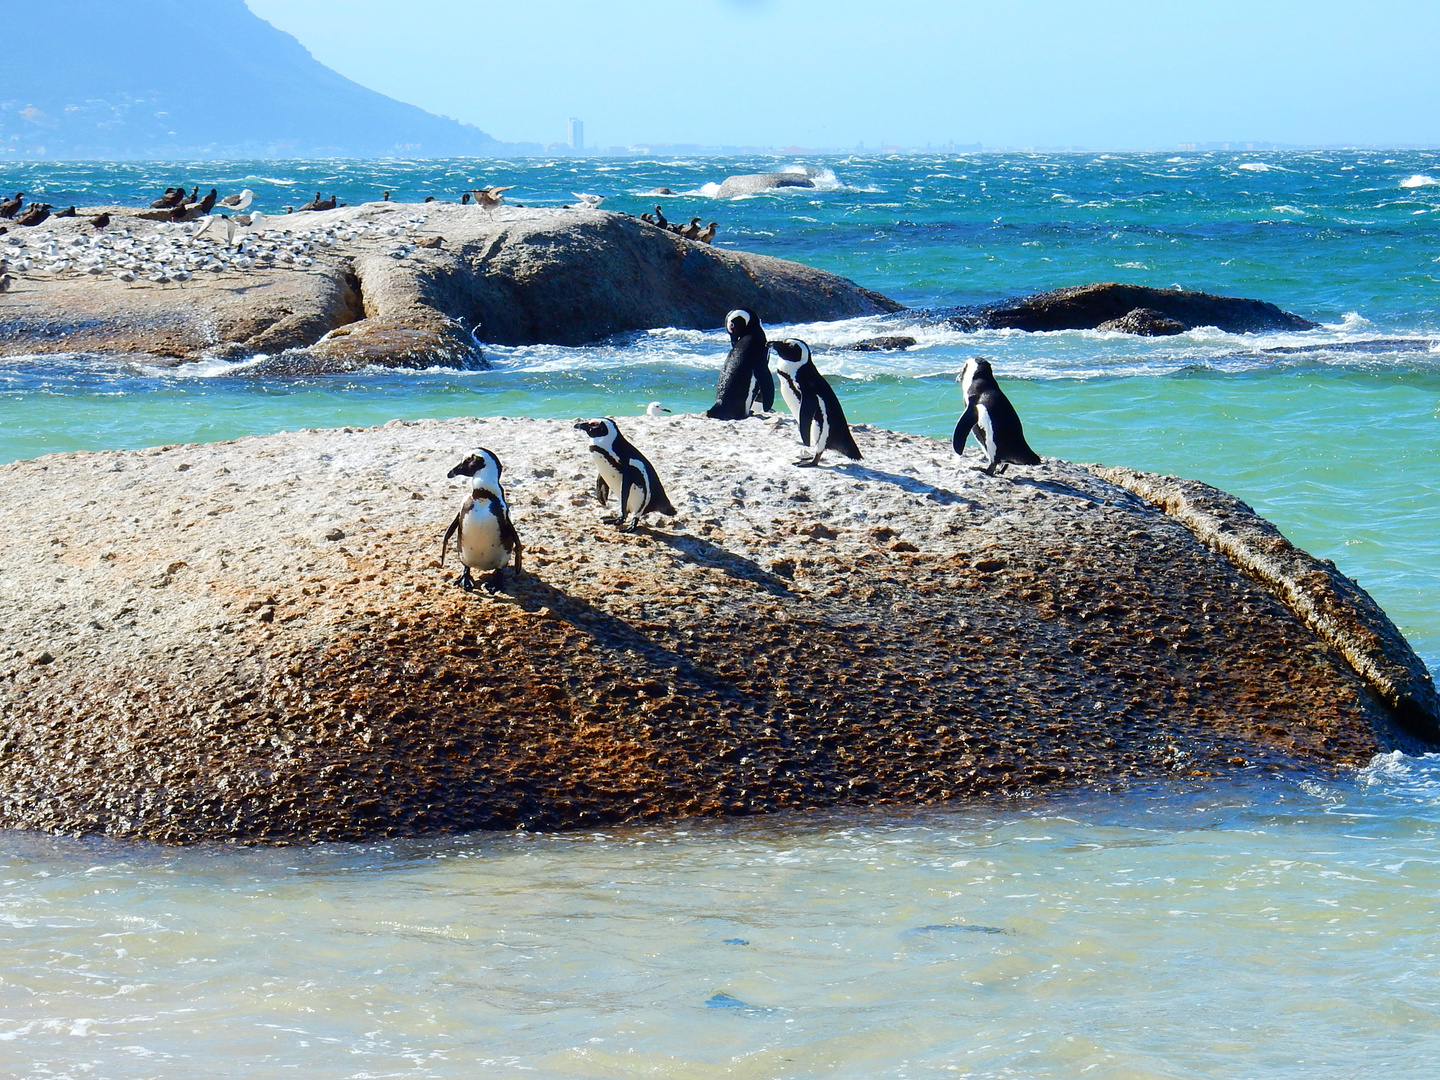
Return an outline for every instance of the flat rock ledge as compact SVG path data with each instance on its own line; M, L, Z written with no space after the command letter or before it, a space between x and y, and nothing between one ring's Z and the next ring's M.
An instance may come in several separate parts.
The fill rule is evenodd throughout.
M0 247L22 241L34 264L0 300L0 355L80 351L145 355L173 360L267 358L248 369L253 375L306 374L366 367L484 366L482 344L581 344L625 332L665 327L717 329L730 309L749 306L775 323L821 321L899 311L902 305L837 275L788 261L689 240L625 214L588 209L501 207L492 211L450 203L380 203L271 217L227 242L212 234L194 240L145 211L109 206L113 224L98 234L85 220L101 207L0 238ZM136 242L169 265L191 267L190 280L157 284L143 271L128 284L113 275Z
M395 421L378 428L284 433L226 443L50 456L0 467L14 509L0 527L0 826L173 842L354 840L481 828L544 828L845 805L913 805L1168 777L1204 778L1246 767L1334 771L1390 749L1425 750L1436 738L1434 688L1404 641L1359 587L1285 543L1236 499L1183 481L1054 461L991 478L935 440L857 427L863 463L798 470L794 423L784 418L727 423L680 416L621 418L623 429L659 466L679 515L628 535L601 521L585 442L566 420ZM440 539L464 492L444 475L475 444L499 453L527 570L500 595L462 593L437 561Z
M1148 336L1165 336L1208 325L1230 333L1311 330L1320 325L1265 301L1182 290L1103 282L1057 289L977 308L952 317L951 321L959 330L1017 329L1031 332L1094 329L1115 331Z

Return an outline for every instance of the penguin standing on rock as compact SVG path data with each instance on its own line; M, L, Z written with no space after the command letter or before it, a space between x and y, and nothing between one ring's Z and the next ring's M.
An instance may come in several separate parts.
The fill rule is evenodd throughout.
M624 438L613 418L576 422L575 429L591 437L590 451L595 456L598 473L595 490L601 505L607 505L612 490L618 495L620 513L615 523L624 531L626 515L631 518L629 530L634 531L643 515L650 513L674 516L676 511L665 492L656 469L643 454Z
M803 467L817 467L825 450L834 450L853 460L860 460L862 456L855 442L835 392L813 363L809 346L799 339L785 339L770 343L777 356L781 393L791 411L796 417L802 444L812 451L812 457L794 463Z
M513 554L515 574L521 574L522 546L509 515L508 506L499 480L502 469L499 459L488 449L478 448L447 474L448 479L463 475L472 477L472 490L446 532L442 545L441 561L443 565L451 535L456 536L457 554L464 569L458 583L467 593L476 587L471 575L472 570L492 572L485 586L493 590L500 586L505 565Z
M716 403L705 413L710 419L737 420L748 418L758 403L764 412L773 411L775 386L768 362L768 344L765 332L758 318L748 310L738 309L727 313L725 324L731 340L731 348L723 366L718 385Z
M1013 406L997 384L990 363L983 358L973 357L966 362L961 378L966 407L954 430L953 447L957 455L962 455L970 431L974 429L977 440L986 455L985 473L993 477L998 469L1003 473L1009 464L1039 465L1042 460L1026 442L1020 420Z

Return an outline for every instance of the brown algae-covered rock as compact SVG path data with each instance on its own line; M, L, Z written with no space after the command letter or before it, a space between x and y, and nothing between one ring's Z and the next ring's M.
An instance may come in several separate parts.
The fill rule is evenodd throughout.
M550 827L851 804L915 804L1165 776L1202 777L1245 766L1336 769L1390 748L1423 749L1423 724L1397 725L1390 692L1272 590L1162 509L1087 469L1059 461L990 478L934 440L857 427L862 463L796 470L795 426L787 419L730 423L683 416L621 418L622 429L657 464L679 513L632 534L600 521L586 441L564 420L396 421L379 428L285 433L218 444L50 456L0 467L14 511L0 527L0 826L173 841L358 839L472 828ZM457 565L438 566L439 542L465 491L444 474L476 444L496 451L527 560L502 595L466 594L454 585ZM1391 681L1405 660L1392 639L1381 639ZM1327 604L1364 606L1364 595L1336 592ZM1211 508L1244 519L1240 505Z

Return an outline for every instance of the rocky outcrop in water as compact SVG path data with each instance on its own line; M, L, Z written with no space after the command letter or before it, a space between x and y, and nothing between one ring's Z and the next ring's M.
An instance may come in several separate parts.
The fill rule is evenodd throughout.
M814 180L806 173L794 172L777 172L773 173L735 175L728 177L718 186L717 198L729 198L758 193L763 191L790 188L816 188Z
M59 455L0 467L12 511L0 523L0 826L172 841L357 839L473 828L550 827L851 804L918 804L1144 778L1213 776L1236 768L1337 769L1389 748L1423 749L1436 738L1433 690L1399 635L1357 586L1291 547L1224 493L1170 479L1055 462L990 478L934 440L856 427L864 461L835 468L795 469L795 425L786 419L724 423L686 416L621 418L625 433L657 463L679 515L631 535L599 521L587 444L564 420L397 421L369 430L301 431L218 444ZM498 452L528 571L500 595L465 594L452 584L457 567L437 565L441 537L464 492L444 474L477 443Z
M1144 329L1129 330L1127 321L1141 308L1153 314L1134 317L1133 325L1169 326L1155 321L1156 317L1179 324L1180 330L1209 325L1230 333L1315 329L1319 325L1265 301L1113 283L1100 283L1054 290L1014 300L984 306L954 318L960 329L1014 329L1037 331L1108 329L1145 333ZM1167 327L1163 332L1179 332Z
M1102 331L1118 332L1142 336L1174 336L1185 332L1188 328L1185 324L1151 308L1136 308L1119 318L1101 322L1095 329Z
M375 363L403 367L484 364L478 342L580 344L622 332L663 327L714 328L733 307L753 307L774 322L817 321L896 311L902 306L839 276L787 261L708 245L660 230L627 215L578 208L545 210L385 202L271 218L226 240L221 226L202 237L112 206L113 228L97 234L82 218L54 220L22 237L37 256L0 303L0 354L69 351L135 352L170 358L270 356L254 374L350 370ZM170 271L162 282L153 268L135 271L129 281L116 278L139 245L148 266L163 258Z

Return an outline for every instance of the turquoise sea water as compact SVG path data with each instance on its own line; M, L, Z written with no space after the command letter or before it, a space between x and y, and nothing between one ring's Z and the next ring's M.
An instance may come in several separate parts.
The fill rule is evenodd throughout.
M1439 762L1395 758L1326 784L1242 780L1222 791L1179 789L897 818L865 814L561 837L490 837L291 852L177 851L10 835L0 849L0 1075L138 1077L225 1076L833 1076L1140 1077L1430 1075L1440 974L1435 926ZM854 420L946 437L960 408L955 374L969 355L990 356L1041 454L1196 476L1242 496L1304 548L1334 560L1379 599L1434 670L1440 653L1440 241L1440 155L1415 152L831 158L820 187L723 202L707 194L726 174L779 168L782 160L37 165L0 167L0 190L22 189L55 204L146 200L169 183L252 187L266 211L334 191L341 199L449 197L480 182L514 184L510 199L539 206L596 191L614 208L720 221L719 242L830 268L920 309L939 309L1101 279L1265 298L1324 325L1306 333L1236 336L1205 329L1154 341L1088 332L959 334L925 313L785 329L812 342ZM0 458L446 415L624 415L657 398L678 411L706 408L726 345L719 330L642 333L585 347L492 349L490 372L373 372L333 379L267 382L218 361L176 373L94 356L0 359ZM910 333L920 344L904 353L856 354L843 346L876 333Z

